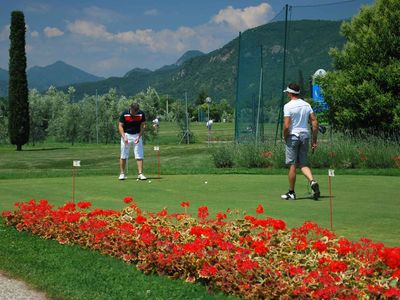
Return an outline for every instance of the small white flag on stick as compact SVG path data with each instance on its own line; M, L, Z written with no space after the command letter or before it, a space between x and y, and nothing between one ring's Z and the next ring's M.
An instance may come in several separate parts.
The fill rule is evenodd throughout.
M329 169L328 172L328 176L332 177L335 176L334 171L334 169Z
M73 160L73 167L80 167L81 165L80 164L80 160Z
M154 146L154 151L159 151L160 150L159 146Z

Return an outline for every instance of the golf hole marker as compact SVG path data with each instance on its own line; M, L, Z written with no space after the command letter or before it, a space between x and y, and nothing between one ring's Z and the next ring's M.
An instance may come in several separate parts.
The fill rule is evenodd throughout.
M77 167L79 167L81 166L80 163L82 161L78 160L73 160L72 167L72 181L73 179L72 186L72 201L75 202L75 180Z
M160 178L160 147L158 146L154 146L154 151L156 151L157 153L158 171L158 178Z
M330 203L330 229L332 232L333 228L333 216L332 199L332 187L331 178L335 176L334 169L328 169L328 174L329 182L328 180L329 185Z

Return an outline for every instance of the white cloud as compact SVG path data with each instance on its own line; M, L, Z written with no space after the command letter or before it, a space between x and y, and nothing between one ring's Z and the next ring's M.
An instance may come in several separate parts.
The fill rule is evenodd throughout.
M105 74L125 69L129 65L145 67L156 67L167 63L166 59L173 61L187 51L193 49L208 52L220 47L237 36L239 32L267 23L273 16L272 8L266 2L256 6L251 6L237 9L231 6L226 7L210 17L208 22L194 27L187 27L183 26L176 29L168 29L156 30L148 28L142 28L116 32L106 26L107 21L100 18L95 20L89 17L75 20L67 24L65 31L69 33L68 38L72 41L81 43L79 49L85 49L86 55L99 57L94 65L86 65L98 74ZM101 14L102 11L91 7L91 15ZM150 15L157 12L149 9L145 14ZM133 59L131 53L136 53Z
M81 20L78 20L73 23L68 24L67 27L70 32L81 35L94 38L95 39L110 40L110 42L113 38L113 37L112 33L107 32L106 27L103 25Z
M105 25L93 22L82 20L77 20L67 26L68 30L72 33L105 41L122 43L143 46L154 52L171 53L175 51L180 52L191 49L198 49L204 51L209 51L218 47L241 31L266 23L272 13L272 9L270 5L266 3L259 4L261 5L247 7L243 9L235 9L231 5L219 11L217 15L213 16L208 23L195 27L181 27L175 30L165 29L159 31L155 31L151 29L139 29L115 33L108 31ZM155 14L156 10L149 10L144 13L149 14ZM101 12L101 10L92 8L92 12Z
M218 14L212 18L212 22L216 24L226 24L235 30L241 31L261 25L267 22L271 16L272 12L272 8L269 4L265 3L261 3L260 5L247 7L243 9L236 9L229 5L227 8L220 10Z
M149 9L151 10L146 10L144 13L144 15L151 16L157 16L159 15L159 11L156 9Z
M37 31L33 31L30 33L31 37L35 38L39 36L39 32Z
M186 47L183 41L196 35L196 31L191 28L187 27L180 27L175 31L167 29L156 32L150 29L138 29L138 30L113 33L109 32L104 25L80 20L78 20L68 25L68 29L73 33L89 37L106 41L145 46L152 51L162 51L166 52L175 51L182 51Z
M148 45L153 51L168 52L172 52L176 51L181 52L187 50L192 41L196 36L196 30L192 28L188 27L180 27L175 31L167 29L160 31L154 34L153 43Z
M55 27L48 27L48 26L44 28L43 31L47 37L56 37L64 35L64 32L59 29Z
M140 30L124 32L118 33L113 35L113 39L119 42L138 44L149 45L147 46L154 44L153 37L152 37L154 33L151 29L146 29L144 30Z

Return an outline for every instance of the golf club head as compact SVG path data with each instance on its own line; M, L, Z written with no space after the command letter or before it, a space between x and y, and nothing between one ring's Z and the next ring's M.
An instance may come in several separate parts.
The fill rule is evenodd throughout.
M318 130L323 134L325 134L326 130L326 127L324 126L318 126Z

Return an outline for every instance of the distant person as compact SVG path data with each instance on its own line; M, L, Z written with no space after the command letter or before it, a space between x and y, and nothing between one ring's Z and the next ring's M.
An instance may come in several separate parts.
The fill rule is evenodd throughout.
M154 128L156 132L158 132L159 126L159 117L157 117L152 121L153 127Z
M317 119L310 105L302 99L300 97L300 89L298 85L294 83L292 83L283 91L286 92L290 101L284 105L284 121L283 132L285 143L285 151L286 163L289 167L288 177L289 181L289 191L281 196L282 199L289 200L295 200L296 198L295 188L296 178L296 170L298 165L308 181L312 191L313 198L317 200L320 196L319 184L314 179L311 170L307 165L307 155L311 138L311 143L313 153L317 146L318 124ZM311 123L312 129L311 137L310 134L308 127L309 122Z
M213 120L211 119L206 122L206 126L208 130L211 130L213 124Z
M129 156L131 145L133 145L135 159L137 164L138 178L140 180L144 180L148 179L143 175L143 161L144 157L143 144L143 136L145 128L145 122L146 120L144 112L139 109L139 105L136 103L132 103L130 107L121 114L119 118L118 128L121 136L121 144L120 167L120 171L119 180L123 180L127 179L125 171L126 166L126 162Z

